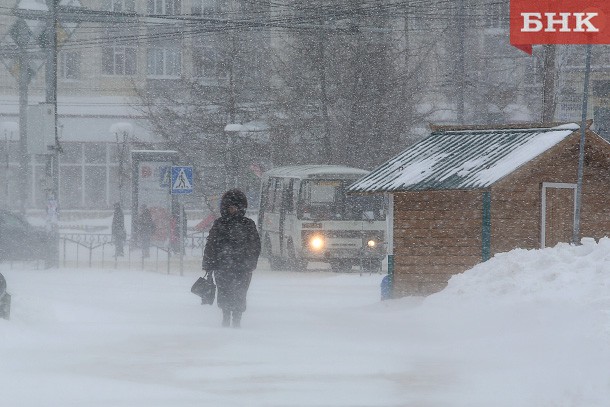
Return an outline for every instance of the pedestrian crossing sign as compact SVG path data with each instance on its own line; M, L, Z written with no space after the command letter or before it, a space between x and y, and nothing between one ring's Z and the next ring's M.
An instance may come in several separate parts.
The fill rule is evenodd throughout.
M193 191L193 168L190 166L171 166L171 194L191 194Z

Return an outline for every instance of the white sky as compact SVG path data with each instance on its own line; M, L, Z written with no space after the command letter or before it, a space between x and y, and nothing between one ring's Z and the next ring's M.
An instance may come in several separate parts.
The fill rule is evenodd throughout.
M380 275L339 274L313 270L303 273L271 272L262 260L253 280L242 330L220 328L221 313L216 306L201 306L188 289L198 275L196 258L184 277L136 269L111 269L23 270L0 266L14 300L11 321L0 320L0 376L2 405L25 407L56 406L60 407L313 406L449 406L480 407L610 406L610 238L576 247L564 244L544 250L518 250L496 257L451 280L447 289L426 299L415 297L379 302Z

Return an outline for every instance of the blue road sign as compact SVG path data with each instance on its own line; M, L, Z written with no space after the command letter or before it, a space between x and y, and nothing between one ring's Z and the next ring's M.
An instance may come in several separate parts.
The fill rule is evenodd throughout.
M190 166L171 166L171 194L191 194L193 191L193 168Z

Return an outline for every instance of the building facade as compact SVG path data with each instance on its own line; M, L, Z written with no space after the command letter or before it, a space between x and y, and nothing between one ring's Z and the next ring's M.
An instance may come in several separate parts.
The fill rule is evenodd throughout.
M265 88L269 85L277 91L287 84L277 73L299 34L332 25L299 2L274 3L232 0L61 0L61 6L81 7L80 19L60 21L57 67L58 133L61 148L59 178L60 203L63 209L108 209L116 200L129 201L129 177L120 175L130 164L123 159L131 148L172 148L158 123L151 123L151 110L141 96L180 93L188 81L218 109L200 114L196 120L212 122L207 129L181 131L220 142L197 151L202 171L222 187L226 167L224 125L228 123L251 123L251 133L268 137L266 124L255 110L265 106ZM373 50L389 44L398 51L390 62L407 68L396 70L396 77L415 83L409 88L409 109L421 117L419 126L407 128L398 136L405 145L426 134L425 123L499 123L541 120L544 60L541 48L531 58L510 46L508 1L484 0L451 4L431 2L428 6L389 3L365 18L354 20L347 6L352 3L332 2L337 32L359 32L354 41L370 42ZM18 55L11 51L15 45L16 9L46 11L46 0L10 0L0 11L0 141L1 191L0 205L19 208L19 189L27 189L27 208L43 208L49 186L47 157L31 156L25 171L22 164L19 140L20 107ZM583 47L561 47L556 63L556 119L579 120L582 103ZM605 137L610 133L610 87L607 82L609 47L595 46L589 117L595 118L593 128ZM28 105L45 102L47 90L44 57L35 53L41 46L35 44L28 47L33 74L27 93ZM296 122L282 121L282 112L266 113L276 118L270 141L288 162L295 157L290 148L283 148L284 135ZM319 106L306 106L315 126L295 132L317 144L324 134ZM326 114L337 132L343 130L332 108ZM333 67L333 55L328 55L328 71L341 78L341 66ZM342 90L339 82L328 93L329 101ZM36 34L37 20L28 21L28 28ZM255 153L266 154L262 144ZM363 134L363 140L377 135ZM349 26L355 20L359 29ZM359 131L366 126L352 126Z
M58 31L57 81L58 135L60 148L59 197L62 209L109 209L114 202L121 201L128 207L130 194L122 192L131 188L128 174L130 150L134 148L167 148L167 141L151 128L145 108L138 93L157 93L181 87L184 80L192 80L211 92L230 87L230 76L239 74L230 71L227 61L230 57L226 31L219 30L220 20L234 17L247 8L248 2L220 0L61 0L60 5L80 7L80 21L74 22L68 14L60 14L60 27ZM50 182L46 155L30 155L26 171L21 163L19 125L20 121L19 72L17 55L8 51L15 42L11 29L18 24L18 18L13 15L15 10L47 11L46 0L19 0L5 6L0 13L0 45L2 49L0 69L0 160L3 169L0 181L5 192L0 200L0 205L12 208L19 208L19 189L27 188L27 208L44 208ZM43 56L31 52L30 58L36 65L27 92L27 105L45 102L47 89ZM40 46L33 39L27 51L40 51ZM29 26L36 32L37 19L27 19ZM256 63L251 57L249 63Z

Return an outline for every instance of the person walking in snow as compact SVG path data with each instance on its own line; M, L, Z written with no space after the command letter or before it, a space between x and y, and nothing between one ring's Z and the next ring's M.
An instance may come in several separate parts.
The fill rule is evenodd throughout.
M114 203L114 211L111 230L112 236L115 246L115 256L124 256L124 245L126 237L126 233L124 223L124 215L120 203Z
M223 315L222 326L226 327L231 325L236 328L240 327L242 314L246 309L246 298L253 272L256 268L261 249L260 238L254 221L244 216L248 204L245 194L236 188L224 193L221 199L220 208L221 217L215 220L207 238L202 264L202 269L213 273L218 288L217 301L218 307L222 309Z
M142 255L144 258L149 257L150 253L150 247L152 235L154 234L156 228L150 210L145 206L147 205L142 205L142 211L140 215L139 222L139 231L140 239L142 247Z

